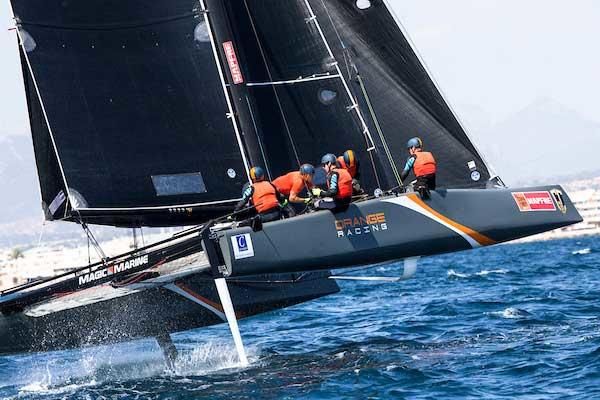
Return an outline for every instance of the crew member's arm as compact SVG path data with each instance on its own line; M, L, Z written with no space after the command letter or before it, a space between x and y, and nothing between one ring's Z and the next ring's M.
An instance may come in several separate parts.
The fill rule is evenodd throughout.
M339 174L335 171L330 175L329 180L328 190L322 190L320 193L320 197L333 197L337 195L339 190L338 186Z
M254 189L253 186L248 184L243 191L242 199L237 203L234 209L236 211L238 211L245 207L252 197Z
M400 177L402 182L406 179L412 169L413 169L416 158L414 155L413 155L408 158L403 171L402 170L401 177Z
M291 189L289 197L289 201L293 203L306 203L310 201L310 198L303 198L299 196L299 193L301 193L305 186L306 186L309 191L312 189L312 185L309 185L302 180L299 179L298 181L294 182L294 183Z
M276 196L279 203L283 205L285 205L287 204L287 200L285 196L273 185L272 186L274 187Z

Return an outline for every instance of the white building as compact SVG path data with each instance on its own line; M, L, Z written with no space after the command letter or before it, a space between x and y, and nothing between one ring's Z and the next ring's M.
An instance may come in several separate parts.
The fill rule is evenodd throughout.
M583 222L562 229L562 232L588 234L595 234L600 233L600 190L588 189L569 193L569 195L575 206L584 220Z
M79 243L60 242L58 243L48 243L42 246L32 247L21 249L22 256L15 258L11 257L12 250L6 250L0 253L0 290L5 289L34 280L55 276L67 272L72 269L88 265L88 261L95 262L101 260L93 248ZM132 250L132 239L128 237L121 237L102 243L102 250L110 257ZM150 244L165 238L165 234L155 234L146 238Z

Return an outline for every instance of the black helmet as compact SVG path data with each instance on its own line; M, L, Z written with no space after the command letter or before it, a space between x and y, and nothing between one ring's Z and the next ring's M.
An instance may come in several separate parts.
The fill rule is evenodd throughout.
M256 166L256 167L252 167L250 170L250 177L253 182L259 182L265 179L265 172L262 167Z
M328 153L323 156L321 160L321 164L325 165L328 164L336 164L337 160L337 158L334 154Z
M421 148L423 147L423 143L421 139L418 137L412 137L407 143L407 148L409 149L414 147L417 148Z
M314 175L315 171L314 166L310 164L307 163L300 166L299 172L303 175Z

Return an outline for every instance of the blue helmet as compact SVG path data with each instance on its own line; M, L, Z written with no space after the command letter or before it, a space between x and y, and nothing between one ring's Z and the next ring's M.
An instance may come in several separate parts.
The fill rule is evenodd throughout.
M301 165L299 170L302 175L314 175L315 171L314 166L308 163L306 164Z
M265 179L265 172L262 167L257 166L251 168L249 173L250 177L253 182L259 182Z
M409 149L414 147L417 148L421 148L423 147L423 143L421 139L418 137L412 137L407 143L407 148Z
M334 154L328 153L323 156L321 160L321 164L325 165L328 164L336 164L337 160L337 158Z

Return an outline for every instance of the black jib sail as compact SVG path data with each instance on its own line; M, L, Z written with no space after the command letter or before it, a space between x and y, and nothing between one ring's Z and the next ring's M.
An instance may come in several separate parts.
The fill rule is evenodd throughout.
M410 137L421 136L429 150L433 151L439 163L438 183L439 187L470 188L485 187L492 175L482 157L472 143L383 1L325 0L300 0L283 2L275 0L247 0L236 2L207 0L209 7L222 26L228 23L230 28L218 32L217 37L222 41L232 40L238 47L240 65L247 81L242 85L233 85L233 90L249 98L248 105L238 104L240 116L248 107L253 115L254 130L259 130L268 163L283 165L279 158L284 157L287 161L313 162L326 152L340 153L349 147L357 151L362 162L363 186L370 190L380 187L384 189L396 186L407 155L405 144Z
M465 188L485 187L489 179L493 177L482 157L473 144L426 69L384 0L355 1L351 0L306 0L313 8L335 55L348 79L354 83L354 91L373 126L373 136L378 139L378 152L385 155L387 146L397 169L402 170L406 156L406 142L410 137L419 136L424 140L426 147L434 153L439 164L437 180L440 187Z
M173 225L202 220L225 213L240 196L240 188L247 179L247 167L239 136L232 121L205 19L198 2L189 0L147 1L140 0L67 2L60 0L13 0L12 4L22 44L21 49L31 122L43 200L49 218L85 219L91 222L128 225L154 224Z

